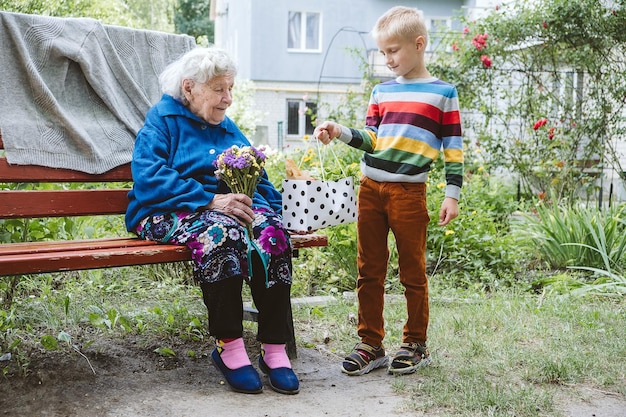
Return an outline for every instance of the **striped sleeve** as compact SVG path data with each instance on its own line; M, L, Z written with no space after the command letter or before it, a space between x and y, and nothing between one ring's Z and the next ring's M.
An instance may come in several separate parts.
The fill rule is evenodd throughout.
M449 93L444 101L441 129L441 135L445 166L444 170L447 184L446 195L458 199L463 182L463 165L464 159L461 121L457 90L454 86L450 86Z

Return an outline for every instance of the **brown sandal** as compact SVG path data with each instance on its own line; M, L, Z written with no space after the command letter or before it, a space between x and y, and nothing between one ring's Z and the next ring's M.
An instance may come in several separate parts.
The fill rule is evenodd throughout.
M418 368L429 365L432 360L428 349L425 344L421 345L417 343L412 343L406 342L401 344L400 350L395 355L389 367L388 372L392 374L400 375L414 373Z
M353 350L344 360L342 366L342 372L352 376L364 374L381 367L387 366L388 362L388 358L385 353L385 350L383 345L377 348L365 343L360 342L356 344Z

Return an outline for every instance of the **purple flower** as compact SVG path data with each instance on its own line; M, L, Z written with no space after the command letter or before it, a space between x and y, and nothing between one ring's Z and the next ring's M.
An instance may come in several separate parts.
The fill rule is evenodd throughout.
M239 158L230 151L226 151L228 152L224 152L224 155L222 163L226 166L230 166L231 167L235 166L236 162Z
M200 242L196 241L193 241L188 244L189 247L192 251L192 256L194 260L198 263L202 262L203 249L204 245Z
M266 155L262 152L263 148L256 148L252 147L253 152L257 155L256 156L257 160L265 161L266 159Z
M284 252L288 247L287 241L284 232L280 229L273 226L269 226L262 230L259 239L259 241L263 250L269 253L274 255L278 255Z
M248 146L240 147L235 145L223 151L217 158L215 165L216 169L215 174L218 179L226 183L233 193L242 193L247 195L252 198L254 194L256 187L264 171L265 159L265 155L252 146Z
M247 168L251 166L251 161L244 155L242 155L238 157L233 159L232 163L229 163L230 166L237 169L242 169Z

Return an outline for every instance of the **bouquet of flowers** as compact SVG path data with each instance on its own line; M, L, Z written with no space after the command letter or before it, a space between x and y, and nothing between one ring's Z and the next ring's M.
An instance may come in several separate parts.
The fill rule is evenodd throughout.
M262 151L252 146L247 146L239 147L235 145L221 153L214 163L217 169L215 172L216 176L227 184L233 193L242 193L252 198L256 188L264 169L266 157ZM248 223L247 227L250 239L253 239L252 229L252 225Z

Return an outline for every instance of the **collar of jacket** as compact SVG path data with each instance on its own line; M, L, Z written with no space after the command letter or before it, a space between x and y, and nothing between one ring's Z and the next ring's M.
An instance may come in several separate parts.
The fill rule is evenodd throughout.
M166 94L164 94L161 101L161 112L162 116L180 116L188 118L200 124L212 127L219 127L230 133L235 133L237 130L235 123L227 116L225 116L224 120L217 125L209 123L200 118L189 110L189 109L178 100L171 96Z

